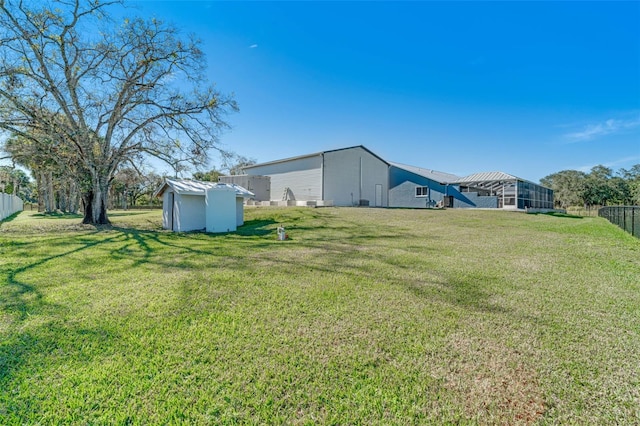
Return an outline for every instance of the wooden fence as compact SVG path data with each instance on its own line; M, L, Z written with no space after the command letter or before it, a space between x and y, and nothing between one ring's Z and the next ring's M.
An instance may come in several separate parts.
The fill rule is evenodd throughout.
M23 201L18 197L14 195L4 194L6 193L0 193L0 220L3 220L8 217L15 213L23 210Z
M636 237L640 238L640 206L615 206L611 207L603 207L598 210L598 215L605 218Z

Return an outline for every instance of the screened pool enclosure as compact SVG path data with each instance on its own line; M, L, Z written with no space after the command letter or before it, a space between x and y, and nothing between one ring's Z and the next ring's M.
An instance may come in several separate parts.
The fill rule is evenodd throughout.
M496 199L496 208L531 209L553 209L554 200L552 190L534 183L503 172L487 172L470 175L455 181L455 184L460 184L460 192L475 193L482 197L492 197Z

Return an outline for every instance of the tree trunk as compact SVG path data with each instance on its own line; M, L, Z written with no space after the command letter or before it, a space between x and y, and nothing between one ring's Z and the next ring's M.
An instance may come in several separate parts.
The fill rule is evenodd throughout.
M101 225L110 224L110 223L107 217L105 197L97 197L93 191L90 191L84 194L83 193L84 217L82 223L84 224Z
M75 180L71 180L69 184L69 212L75 214L78 212L79 205L78 204L78 190L76 186Z
M36 180L38 192L38 212L44 212L45 209L44 204L45 195L44 174L43 172L38 172L36 175Z
M108 179L103 178L95 173L92 179L92 188L90 191L83 195L83 203L85 208L83 224L88 224L99 225L110 224L107 215L108 187Z
M65 186L61 186L63 187L58 191L57 204L57 209L61 211L62 213L66 213L67 211L67 195Z
M47 187L45 203L45 208L46 212L50 213L55 211L55 196L53 186L53 172L48 172L46 176L46 187Z
M51 172L42 172L41 174L39 192L39 211L43 211L46 213L50 213L54 211L55 207L55 199L53 191L53 178ZM40 208L42 205L42 209Z

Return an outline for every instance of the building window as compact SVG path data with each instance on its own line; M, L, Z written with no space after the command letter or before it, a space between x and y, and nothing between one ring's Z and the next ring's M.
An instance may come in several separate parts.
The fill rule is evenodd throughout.
M416 187L416 197L428 197L429 193L429 188L425 186L418 186L420 187Z

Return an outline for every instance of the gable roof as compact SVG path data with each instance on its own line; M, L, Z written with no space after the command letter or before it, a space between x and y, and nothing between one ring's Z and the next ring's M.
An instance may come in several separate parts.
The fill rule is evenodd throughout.
M390 162L391 167L392 166L429 179L444 184L453 182L460 178L459 176L443 172L437 171L430 169L426 169L414 166L405 165L400 163Z
M281 163L306 158L323 155L326 153L330 153L340 151L353 149L358 148L362 149L386 164L389 165L389 162L388 162L362 145L358 145L349 147L342 148L322 151L304 155L297 156L255 164L243 167L242 170L244 171L252 168L259 167Z
M182 195L200 195L204 196L207 189L218 188L226 188L233 189L236 193L236 197L240 197L249 198L255 196L255 194L236 184L228 183L205 182L194 180L177 180L167 179L155 193L155 197L160 197L167 189L171 188L176 193Z
M388 165L390 165L390 163L367 148L363 145L358 145L349 147L323 151L321 154L335 152L345 150L360 148L367 152L378 159L384 163Z

